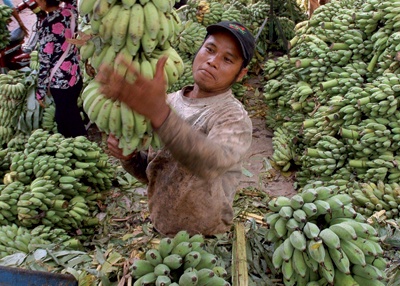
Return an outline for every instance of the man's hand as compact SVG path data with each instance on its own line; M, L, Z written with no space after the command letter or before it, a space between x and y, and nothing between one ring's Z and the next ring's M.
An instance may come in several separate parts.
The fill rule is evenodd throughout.
M44 103L42 99L37 99L37 100L39 104L42 108L46 108L46 104Z
M121 57L116 58L118 65L125 65L127 68L127 73L131 73L135 79L133 83L128 81L113 68L105 65L101 66L95 80L101 83L100 92L106 96L125 103L133 110L145 116L151 121L153 128L157 128L160 127L169 115L170 109L166 102L166 97L167 83L164 74L164 68L167 58L168 57L161 57L158 61L156 67L156 71L153 79L150 79L140 74L141 73Z
M119 141L113 134L109 134L108 139L107 137L108 153L107 151L108 154L113 156L118 159L127 161L131 159L137 153L135 152L134 152L128 155L123 155L123 152L121 148L119 148Z

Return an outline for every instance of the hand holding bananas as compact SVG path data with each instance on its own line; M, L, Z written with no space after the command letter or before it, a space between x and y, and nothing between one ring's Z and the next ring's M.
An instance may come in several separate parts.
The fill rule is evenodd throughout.
M168 116L170 109L165 100L167 85L166 79L164 75L164 67L168 57L163 56L158 60L154 77L151 79L142 74L122 57L116 59L120 65L124 65L127 69L127 73L131 73L134 79L133 82L126 80L126 76L119 75L118 70L106 65L101 66L95 79L101 84L100 91L105 96L122 102L128 105L128 107L149 119L155 129L161 126Z
M131 160L136 153L136 152L131 153L127 155L125 155L124 156L123 151L119 146L119 141L115 135L111 134L110 133L107 139L108 150L108 154L120 160L127 161Z

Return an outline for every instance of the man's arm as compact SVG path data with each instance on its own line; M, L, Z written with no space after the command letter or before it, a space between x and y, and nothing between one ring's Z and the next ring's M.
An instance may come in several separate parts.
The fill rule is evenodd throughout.
M176 114L172 111L162 126L156 130L166 147L171 152L172 156L194 174L203 178L210 179L214 178L225 172L233 166L239 163L250 147L252 138L252 124L244 110L227 108L224 112L218 114L218 119L214 122L213 126L208 135L202 133L196 130Z
M18 12L14 7L12 13L13 16L16 20L23 31L26 37L29 33L29 32L27 28L22 21Z
M148 165L147 158L147 154L143 152L135 152L131 154L127 155L123 155L123 150L119 146L119 140L112 134L110 134L107 139L108 154L120 160L122 167L130 174L136 178L143 183L147 185L148 181L146 173L147 163Z

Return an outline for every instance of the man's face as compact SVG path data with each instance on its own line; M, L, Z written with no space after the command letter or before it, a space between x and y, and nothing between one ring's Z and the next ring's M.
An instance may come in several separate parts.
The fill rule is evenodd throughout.
M242 69L243 60L239 44L235 41L234 37L228 33L224 32L218 32L211 35L207 38L198 52L194 60L192 70L195 83L204 91L217 94L225 91L234 83L241 80L246 73L248 69Z

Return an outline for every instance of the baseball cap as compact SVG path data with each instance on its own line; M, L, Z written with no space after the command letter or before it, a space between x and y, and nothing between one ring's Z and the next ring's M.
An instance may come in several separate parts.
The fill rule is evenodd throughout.
M244 60L244 66L247 66L250 62L254 54L255 46L255 39L252 33L244 26L241 23L232 21L222 21L215 24L210 25L206 28L207 32L207 35L209 35L219 31L228 31L237 39L240 44L242 53Z

